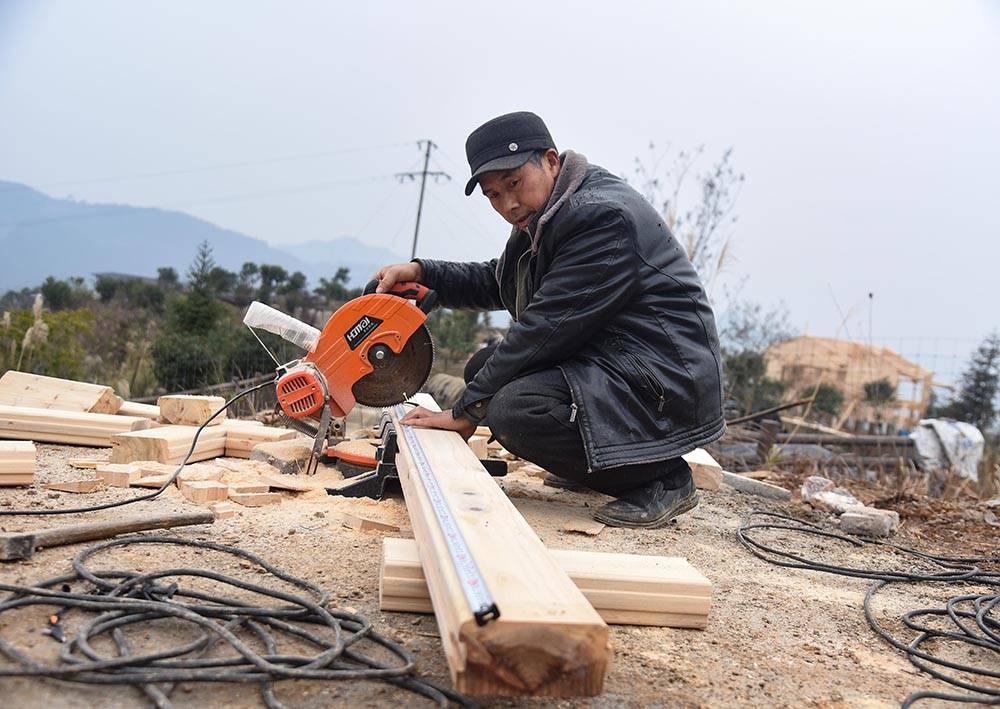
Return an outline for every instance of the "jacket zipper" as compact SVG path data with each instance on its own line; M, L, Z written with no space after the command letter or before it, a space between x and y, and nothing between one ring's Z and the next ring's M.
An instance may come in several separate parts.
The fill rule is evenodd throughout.
M642 360L633 353L619 346L619 350L631 363L642 382L652 395L657 398L657 413L662 415L665 404L665 394L661 382L655 377Z
M570 413L569 422L572 423L576 421L577 413L577 406L575 403L571 403L570 408Z

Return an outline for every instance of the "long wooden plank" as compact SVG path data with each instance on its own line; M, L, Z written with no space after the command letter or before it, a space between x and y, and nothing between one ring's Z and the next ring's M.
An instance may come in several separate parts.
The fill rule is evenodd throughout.
M440 488L440 500L450 510L501 616L478 626L451 556L448 545L430 501L425 476L414 464L414 452L395 409L390 410L400 450L396 464L451 674L457 690L473 695L592 696L600 693L610 658L607 625L561 568L458 434L449 431L409 428ZM432 398L421 396L422 406L437 409Z
M0 404L4 405L94 413L115 414L124 401L115 394L111 387L9 370L0 377Z
M144 418L28 407L0 405L0 438L4 438L95 446L109 446L112 435L123 432L141 430L149 427L150 421Z
M111 437L111 463L127 463L137 461L154 461L162 463L178 463L184 458L191 446L197 427L168 425L150 429L119 434ZM198 438L197 446L188 462L198 462L223 455L225 451L226 432L221 426L204 428Z
M692 628L705 628L712 599L711 583L683 558L550 549L550 553L607 623ZM380 608L385 611L431 612L432 607L416 544L413 540L385 538L379 585Z

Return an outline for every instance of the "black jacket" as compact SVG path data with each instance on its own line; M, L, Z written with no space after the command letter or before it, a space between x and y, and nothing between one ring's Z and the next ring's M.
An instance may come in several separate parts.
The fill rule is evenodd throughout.
M568 383L591 470L673 458L720 437L726 428L722 414L722 378L718 339L713 313L693 266L659 214L625 181L594 165L588 165L582 184L548 221L530 261L532 295L528 305L453 410L481 420L493 394L518 376L546 368L559 367ZM497 261L466 263L421 260L425 285L437 291L443 307L514 312L517 260L529 245L526 232L512 235L497 272Z

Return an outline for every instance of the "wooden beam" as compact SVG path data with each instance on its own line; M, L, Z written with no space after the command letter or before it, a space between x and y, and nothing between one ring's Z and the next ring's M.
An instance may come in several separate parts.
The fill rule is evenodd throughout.
M682 557L648 556L572 550L550 550L550 553L607 623L705 629L712 600L712 584ZM415 540L387 538L383 540L383 554L380 572L379 598L381 611L433 612Z
M153 461L161 463L178 463L183 460L191 446L197 427L189 426L168 425L150 429L118 434L111 437L111 463L126 463L136 461ZM188 462L198 462L223 455L225 450L226 432L222 426L204 428L199 436L197 446Z
M708 452L700 447L681 457L689 464L696 487L700 489L713 490L720 490L722 482L722 467Z
M135 417L5 405L0 404L0 438L28 439L35 441L104 447L111 445L111 437L119 433L148 429L150 423L148 419Z
M36 466L36 447L31 441L0 441L0 486L16 486L29 485L33 483Z
M208 420L213 414L224 406L226 400L220 396L167 395L159 397L157 404L159 408L161 419L166 423L180 425L200 426ZM227 411L223 410L209 425L220 425L226 418Z
M390 410L400 449L396 464L451 674L457 690L471 695L590 696L600 694L610 658L609 632L606 624L548 552L541 541L456 432L401 427L396 407ZM432 503L428 483L442 505L449 510L472 559L484 578L486 589L499 608L500 617L478 625ZM415 462L411 441L416 443L437 484L433 485ZM437 409L434 400L425 395L417 397L426 408Z
M292 429L266 426L256 421L228 420L222 423L222 428L226 430L225 456L249 459L251 451L257 443L290 440L300 436L298 432Z
M124 402L116 395L111 387L8 370L0 379L0 404L4 405L94 413L115 414Z
M116 413L119 415L133 416L147 418L153 421L158 421L160 417L160 408L156 405L125 401Z

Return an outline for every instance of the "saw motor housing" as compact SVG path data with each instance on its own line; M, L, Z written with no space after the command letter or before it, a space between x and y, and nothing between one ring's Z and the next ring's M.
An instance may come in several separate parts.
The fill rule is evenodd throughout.
M301 359L290 362L280 369L276 388L278 401L284 413L292 419L319 418L327 405L333 418L343 418L360 401L354 390L359 381L401 355L412 337L422 329L436 298L435 294L423 286L413 283L399 283L388 294L369 293L347 302L332 315L321 332L314 350ZM421 380L411 392L401 389L398 395L400 400L415 393L426 377L427 372L415 373ZM363 396L359 403L371 405L388 405L366 401ZM419 303L419 307L410 301L411 296ZM375 290L371 282L365 290Z

